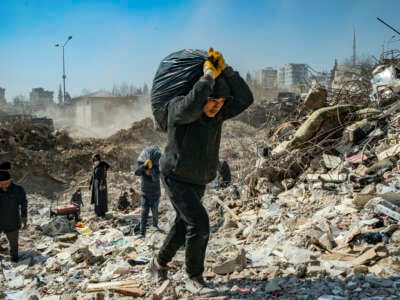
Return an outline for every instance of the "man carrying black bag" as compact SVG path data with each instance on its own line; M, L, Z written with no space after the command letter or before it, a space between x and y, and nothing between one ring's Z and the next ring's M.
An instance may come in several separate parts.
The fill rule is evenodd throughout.
M209 237L209 218L206 210L201 202L205 190L205 186L215 178L217 168L222 125L224 121L237 115L253 103L253 97L251 91L239 74L226 64L222 55L210 48L207 59L204 64L203 71L204 75L195 83L192 89L187 95L174 98L168 105L168 140L165 152L161 158L160 163L164 184L169 197L176 212L176 219L157 256L153 258L149 267L152 274L160 282L167 280L167 263L171 261L179 248L185 244L186 250L186 269L189 278L186 282L186 289L190 292L197 295L208 296L214 295L216 291L208 286L203 278L205 253Z

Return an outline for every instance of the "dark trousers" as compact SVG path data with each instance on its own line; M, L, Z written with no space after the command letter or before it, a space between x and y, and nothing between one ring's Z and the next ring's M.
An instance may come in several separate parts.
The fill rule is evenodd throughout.
M147 221L149 213L150 209L152 213L152 223L154 227L158 227L158 214L159 196L154 197L150 197L143 195L142 194L141 203L142 212L141 210L140 234L145 236L146 231Z
M18 242L19 232L18 230L16 231L4 232L9 242L10 252L11 260L16 261L18 258Z
M180 247L185 244L185 254L186 270L190 278L201 275L204 271L204 262L206 249L209 237L209 218L206 210L201 202L205 189L205 185L198 185L180 182L167 177L163 179L165 187L176 213L176 219L161 248L157 257L158 263L162 266L166 266L167 263L171 261Z

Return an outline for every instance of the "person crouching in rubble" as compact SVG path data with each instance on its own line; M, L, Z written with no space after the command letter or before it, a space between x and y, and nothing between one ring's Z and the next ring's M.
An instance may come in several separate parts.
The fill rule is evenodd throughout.
M24 230L27 226L27 204L28 204L25 191L22 186L20 186L12 182L10 173L3 169L0 172L0 233L4 232L9 242L11 261L16 262L18 261L18 246L19 230L22 222Z
M118 210L123 211L127 211L130 205L130 203L128 199L128 192L124 192L119 198L118 200L118 204L117 206Z
M91 204L94 204L94 210L96 215L100 217L105 217L105 215L108 210L107 187L107 171L110 167L109 164L101 160L99 154L93 154L92 159L93 169L89 187L91 190Z
M231 173L230 168L228 163L225 159L221 158L220 158L218 162L217 171L217 180L216 187L219 188L225 188L229 186L231 182Z
M82 198L81 190L79 187L73 194L70 201L72 205L73 204L74 205L80 210L81 206L83 207L84 206Z
M161 192L160 183L160 171L158 165L155 164L149 159L142 164L140 162L138 167L135 171L135 176L141 176L141 211L140 234L144 238L146 233L147 220L150 208L152 213L152 221L153 227L158 228L158 209Z
M205 296L210 296L216 294L215 290L206 283L203 278L205 254L209 237L209 219L207 211L201 202L205 189L206 184L210 183L216 176L222 127L223 122L239 114L253 103L253 96L248 86L239 74L226 64L222 55L210 48L208 55L214 62L207 60L204 64L203 75L187 95L175 98L168 105L168 139L166 148L160 162L165 187L176 213L176 219L157 255L152 260L149 266L149 270L155 279L161 282L167 279L167 263L171 261L180 247L185 245L186 269L189 278L186 282L186 288L190 293Z

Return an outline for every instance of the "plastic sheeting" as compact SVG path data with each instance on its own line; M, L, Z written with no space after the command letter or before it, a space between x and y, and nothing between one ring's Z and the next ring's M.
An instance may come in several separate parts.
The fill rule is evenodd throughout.
M175 52L169 55L162 60L156 73L153 82L151 93L151 97L152 109L156 124L158 128L163 131L167 131L168 108L168 104L174 97L187 95L194 85L203 74L203 66L204 62L207 58L207 52L200 50L194 50L187 49Z

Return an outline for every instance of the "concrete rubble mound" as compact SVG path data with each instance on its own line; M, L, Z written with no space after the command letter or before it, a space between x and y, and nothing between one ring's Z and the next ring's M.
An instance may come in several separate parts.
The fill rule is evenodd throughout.
M162 150L166 140L165 135L155 131L151 119L145 119L105 139L71 139L66 132L55 134L51 131L47 144L36 138L30 139L32 132L14 128L0 130L0 137L5 146L1 151L1 158L12 160L15 165L15 178L28 189L30 227L20 232L21 260L17 263L10 263L6 251L0 252L0 296L8 299L186 299L400 299L400 115L399 62L376 66L372 73L370 85L345 86L347 91L328 91L318 85L312 86L304 102L299 104L299 109L271 122L258 115L254 124L245 115L225 124L220 154L228 160L232 173L232 184L225 188L208 187L203 202L209 212L211 234L206 256L205 278L212 280L220 296L212 298L192 298L185 289L185 252L181 248L169 266L169 279L160 286L154 285L146 270L151 258L158 250L174 219L173 209L163 190L159 210L161 230L150 228L146 238L139 237L140 204L138 200L124 213L117 210L118 197L130 188L139 191L140 182L132 175L132 167L143 146L158 144ZM94 216L90 204L90 191L86 188L90 169L90 154L98 151L111 166L109 177L109 212L101 219ZM85 206L81 209L80 220L65 217L49 218L51 206L68 203L72 192L81 186ZM8 245L4 235L0 236L0 246L5 249ZM37 129L34 134L45 134Z

